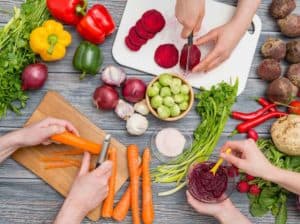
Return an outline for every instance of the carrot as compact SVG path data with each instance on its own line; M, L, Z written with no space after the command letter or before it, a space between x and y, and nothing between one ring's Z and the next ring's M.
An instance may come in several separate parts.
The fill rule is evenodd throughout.
M59 156L80 155L82 155L84 151L80 149L74 148L67 150L55 151L50 153L58 156Z
M139 163L138 159L139 155L139 150L137 146L138 145L129 145L127 149L127 157L129 172L130 179L131 197L131 208L132 212L133 224L139 224L141 223L139 213L139 178L138 171Z
M120 200L117 204L115 208L114 209L112 218L113 217L116 221L120 221L119 222L124 220L128 212L130 205L131 196L130 195L131 191L130 184ZM142 171L141 167L139 167L139 176L140 176Z
M149 147L144 150L142 161L142 217L143 223L148 224L152 224L154 219L154 212L152 194L151 182L150 169L150 163L151 157Z
M66 162L55 162L47 163L47 165L43 168L48 169L64 168L74 166L79 168L80 166L80 164L70 162L64 161Z
M74 162L80 164L81 162L80 160L67 158L61 157L45 157L41 158L41 161L46 162Z
M93 154L99 154L101 146L100 145L85 139L84 139L69 132L62 132L64 133L53 135L51 138L51 140L71 146L87 151Z
M112 161L113 165L112 172L112 174L109 180L109 188L108 195L104 201L102 208L102 217L107 218L108 218L112 217L113 213L114 198L115 194L115 190L117 171L117 153L115 148L111 148L109 151L108 159Z

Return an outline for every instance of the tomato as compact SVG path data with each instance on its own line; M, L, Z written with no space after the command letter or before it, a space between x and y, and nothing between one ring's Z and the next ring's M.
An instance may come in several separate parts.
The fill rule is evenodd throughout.
M296 101L292 101L289 105L289 113L300 115L300 101L294 100Z

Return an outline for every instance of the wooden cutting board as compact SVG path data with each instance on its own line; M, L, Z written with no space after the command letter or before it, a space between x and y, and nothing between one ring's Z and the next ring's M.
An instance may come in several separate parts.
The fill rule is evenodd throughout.
M50 144L52 145L44 146L40 145L38 146L20 149L12 156L13 159L37 175L57 191L64 196L67 196L74 179L78 171L78 168L72 167L68 168L50 169L46 170L42 161L41 158L49 156L53 151L66 150L71 148L64 145ZM82 137L101 144L106 134L104 131L96 126L83 115L73 107L60 95L57 92L49 91L45 96L30 118L25 125L26 126L41 120L47 117L53 117L70 121L79 131ZM111 145L117 148L117 153L118 163L117 174L116 191L119 190L128 177L126 154L126 147L115 139L112 138ZM94 221L99 220L101 207L98 207L87 215L88 218ZM93 156L92 162L95 164L97 156ZM75 155L74 158L78 158Z

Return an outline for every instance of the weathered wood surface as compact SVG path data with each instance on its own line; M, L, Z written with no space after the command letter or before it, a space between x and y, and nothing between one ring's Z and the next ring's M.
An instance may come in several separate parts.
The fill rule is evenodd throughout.
M89 78L79 83L77 72L72 67L71 60L76 47L81 39L69 26L68 29L72 31L73 42L65 59L61 62L49 64L50 75L45 87L40 91L30 93L30 99L26 108L21 116L17 116L11 113L4 119L0 121L0 135L13 130L22 126L32 113L47 90L57 90L79 110L98 126L112 134L124 144L137 143L142 148L147 144L152 131L166 124L150 116L150 130L142 137L134 137L126 135L125 123L121 121L111 112L100 112L93 107L91 101L91 95L96 86L100 85L99 76ZM41 180L9 158L0 167L0 224L12 223L52 223L53 220L63 201L62 197ZM259 49L263 41L270 36L281 36L275 22L268 14L268 6L272 0L263 0L258 12L263 21L263 32L254 58L249 80L245 90L233 108L250 111L259 106L253 101L253 97L264 95L266 83L258 79L255 71L261 59ZM156 223L218 223L213 218L197 214L187 205L184 191L166 198L159 198L155 196ZM243 195L234 192L232 199L238 208L255 223L275 223L271 215L260 218L252 218L248 211L248 199ZM100 2L109 8L119 24L126 2L125 0L104 0ZM175 127L183 127L191 133L198 123L194 120L200 120L193 109L186 118L171 125ZM104 65L115 63L110 52L115 36L111 36L101 47L105 56ZM300 215L295 209L294 198L290 198L288 206L288 223L299 223ZM236 122L230 119L219 142L218 146L225 142L229 134L235 128ZM0 9L11 10L14 5L19 5L23 0L0 0ZM152 76L126 68L128 74L139 77L147 81L151 80ZM267 136L271 122L263 125L257 129L261 136ZM171 185L154 184L154 194L167 189ZM9 16L1 13L0 25L5 23L9 20ZM235 5L237 1L231 0L219 0L222 2ZM123 223L131 223L130 215ZM152 166L156 166L159 162L154 159ZM300 3L295 11L300 13ZM101 223L113 223L105 220ZM91 223L86 219L83 223ZM90 4L97 2L89 0ZM243 136L238 136L234 138L243 138ZM122 190L116 200L121 196Z

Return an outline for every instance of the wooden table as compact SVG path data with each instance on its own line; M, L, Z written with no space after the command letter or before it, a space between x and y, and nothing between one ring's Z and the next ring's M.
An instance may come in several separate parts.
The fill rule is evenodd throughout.
M126 134L125 123L119 120L113 112L100 112L92 106L91 96L95 88L100 84L99 75L79 81L79 74L72 67L72 57L80 39L74 29L69 28L73 37L73 42L64 60L49 64L49 78L46 85L42 90L29 93L30 98L26 107L20 117L10 112L7 117L0 121L0 135L21 127L31 114L47 90L56 90L61 94L98 126L112 134L125 144L136 143L143 149L150 137L147 133L142 137L131 137ZM9 158L0 167L0 223L52 223L63 202L63 198L40 179ZM170 197L160 198L156 196L158 192L168 189L172 185L153 184L156 216L156 223L179 223L217 223L213 218L197 214L187 203L184 190ZM263 22L263 32L256 52L247 86L244 92L239 98L234 108L245 111L252 111L259 106L253 101L253 97L262 96L266 89L266 83L257 78L256 69L261 59L259 48L264 40L269 36L280 36L275 21L268 15L268 6L272 0L263 0L258 12ZM252 218L248 211L248 199L242 194L234 193L231 198L238 208L255 223L274 223L274 218L270 215L259 218ZM119 24L126 2L125 0L102 0L101 3L105 4ZM186 118L171 125L178 127L183 127L192 133L200 119L193 109ZM101 47L105 57L104 66L115 63L112 57L111 50L113 42L115 36L111 36ZM299 223L300 215L295 209L295 199L291 197L288 203L288 223ZM219 147L225 142L230 132L234 129L236 122L230 119L219 142ZM19 5L23 0L1 0L0 8L11 9L15 5ZM125 69L130 76L135 76L150 82L152 76L133 70ZM165 124L149 115L150 131ZM271 123L267 123L256 129L261 136L267 136ZM8 21L9 16L1 14L0 19L0 26ZM229 0L221 0L229 4L235 5L237 1ZM123 223L132 223L129 215ZM152 166L156 166L159 162L154 159ZM300 14L300 3L296 11ZM91 223L86 218L83 223ZM106 220L101 223L114 223ZM121 195L121 191L116 198L117 201ZM90 0L90 4L97 2ZM244 138L244 136L239 136L235 138Z

